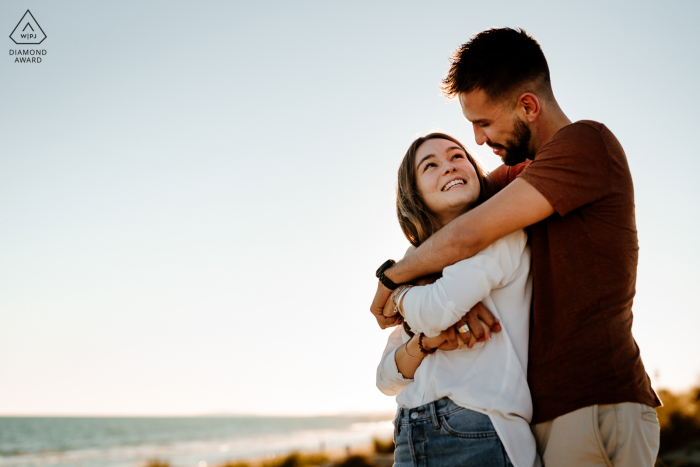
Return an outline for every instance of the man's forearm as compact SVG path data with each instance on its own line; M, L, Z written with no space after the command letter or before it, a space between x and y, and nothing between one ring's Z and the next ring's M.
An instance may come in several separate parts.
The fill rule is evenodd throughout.
M446 267L474 255L495 241L517 230L533 224L553 214L554 210L547 200L533 187L523 180L518 179L483 204L462 215L440 230L413 252L385 271L385 275L395 283L404 283L429 274L440 271Z
M405 283L435 272L441 271L446 267L474 255L495 241L517 230L538 222L555 213L554 209L544 196L522 179L518 179L483 204L460 216L435 234L411 254L384 272L389 279L398 284ZM386 320L397 319L390 314L383 316L392 291L379 282L370 310L382 329L395 324ZM475 319L469 322L470 326L478 324Z
M449 224L432 236L418 248L393 266L385 271L385 275L397 284L409 282L417 278L441 271L446 267L475 254L480 250L475 247L475 241L470 230L462 227L462 216Z

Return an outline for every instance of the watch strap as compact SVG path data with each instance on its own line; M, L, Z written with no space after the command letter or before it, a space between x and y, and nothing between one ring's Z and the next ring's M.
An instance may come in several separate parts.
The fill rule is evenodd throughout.
M380 266L376 272L376 276L382 284L386 287L391 290L395 290L399 285L390 280L384 273L385 271L396 263L394 260L389 259L384 263Z

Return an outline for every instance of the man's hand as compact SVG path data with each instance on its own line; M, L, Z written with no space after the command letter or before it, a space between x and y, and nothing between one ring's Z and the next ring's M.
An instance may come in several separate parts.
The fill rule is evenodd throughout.
M386 304L390 300L391 290L385 287L382 283L378 281L378 287L374 299L370 308L371 313L374 315L381 329L385 329L400 324L402 321L401 316L393 312L393 303ZM385 305L391 306L392 311L389 316L384 316L384 311Z
M379 281L378 290L371 308L372 313L375 314L375 305L384 298L379 295L384 291L386 291L388 295L382 306L382 315L386 318L396 317L398 321L392 325L402 323L403 318L398 316L394 302L391 298L392 291L385 287ZM414 281L413 285L426 285L434 283L440 276L439 274L432 274L434 275L426 276L415 281ZM379 323L380 319L381 318L377 318ZM380 328L382 325L380 321Z

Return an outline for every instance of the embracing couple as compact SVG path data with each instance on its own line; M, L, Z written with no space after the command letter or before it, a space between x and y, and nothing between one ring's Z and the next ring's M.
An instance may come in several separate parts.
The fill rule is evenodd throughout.
M412 246L400 262L387 261L377 270L378 288L371 310L382 328L401 324L391 334L377 371L377 385L384 394L397 396L398 409L395 420L395 466L568 466L653 466L659 446L659 427L654 408L661 404L651 385L631 331L638 251L632 180L623 148L608 128L594 121L570 122L554 98L547 62L538 43L524 31L505 28L480 32L456 51L442 89L448 97L457 99L479 145L488 144L505 164L487 175L459 141L443 133L432 133L411 143L398 172L397 210L400 226Z

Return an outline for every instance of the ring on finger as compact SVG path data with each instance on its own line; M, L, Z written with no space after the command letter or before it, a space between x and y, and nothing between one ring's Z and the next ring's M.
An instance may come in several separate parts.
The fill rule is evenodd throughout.
M461 333L471 332L467 324L465 324L456 329Z

